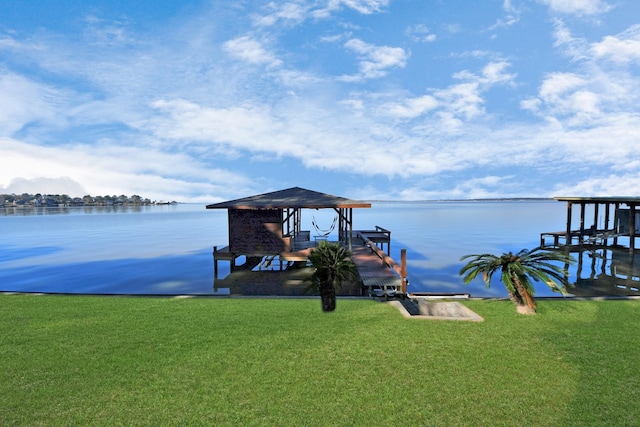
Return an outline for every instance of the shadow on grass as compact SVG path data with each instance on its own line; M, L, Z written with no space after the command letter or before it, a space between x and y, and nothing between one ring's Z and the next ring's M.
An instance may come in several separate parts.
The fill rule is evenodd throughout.
M555 348L558 365L566 365L567 369L559 371L559 375L573 375L573 387L571 394L559 396L566 405L566 418L562 425L636 425L640 416L640 407L631 403L640 400L640 377L637 373L638 356L637 351L640 346L640 336L637 332L637 326L640 322L640 306L637 301L575 301L570 304L563 304L557 307L553 304L543 305L544 310L539 313L540 316L556 316L560 319L555 322L555 327L548 332L546 341Z

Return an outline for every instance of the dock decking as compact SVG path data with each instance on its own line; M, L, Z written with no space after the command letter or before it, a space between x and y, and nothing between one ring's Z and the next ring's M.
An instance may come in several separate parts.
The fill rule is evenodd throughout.
M365 245L361 244L353 247L352 258L357 267L364 288L369 296L388 297L394 296L402 292L402 279L392 268L383 263L379 257Z
M575 243L577 245L594 245L599 243L603 245L610 239L616 239L619 237L628 237L630 233L621 233L614 230L597 230L588 229L584 230L572 230L569 234L565 231L546 232L540 233L540 247L553 247L558 248L561 246L571 246ZM551 245L547 240L548 236L553 239L553 243ZM564 240L563 244L560 243L560 239Z
M358 269L363 286L370 296L389 297L400 295L406 295L407 280L405 252L403 249L401 264L399 264L389 256L390 250L390 232L376 225L376 231L358 231L356 240L363 243L353 247L352 258ZM387 243L387 253L382 249Z

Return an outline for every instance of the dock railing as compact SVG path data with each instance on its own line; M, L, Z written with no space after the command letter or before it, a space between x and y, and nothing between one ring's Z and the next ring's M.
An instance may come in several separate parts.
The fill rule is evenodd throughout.
M383 266L387 267L397 275L399 279L399 283L395 288L395 292L401 293L404 297L407 293L408 276L406 262L406 249L401 249L401 261L399 265L388 253L385 253L370 236L371 232L369 231L361 231L356 234L372 252L380 258ZM380 227L376 226L376 233L388 233L386 239L390 239L390 232ZM385 240L384 241L389 245L389 240Z

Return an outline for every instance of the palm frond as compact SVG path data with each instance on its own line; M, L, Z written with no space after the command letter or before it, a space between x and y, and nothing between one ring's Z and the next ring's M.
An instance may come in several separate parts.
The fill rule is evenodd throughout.
M500 279L509 293L510 297L516 304L529 306L535 310L535 303L533 299L534 290L533 281L544 283L555 291L565 292L565 286L568 274L567 265L575 263L575 259L566 253L548 250L540 247L531 250L522 249L516 253L510 252L497 256L490 254L475 254L463 256L460 261L468 261L459 271L464 283L468 284L481 274L486 286L489 287L492 276L496 271L501 270ZM557 264L563 263L564 267Z

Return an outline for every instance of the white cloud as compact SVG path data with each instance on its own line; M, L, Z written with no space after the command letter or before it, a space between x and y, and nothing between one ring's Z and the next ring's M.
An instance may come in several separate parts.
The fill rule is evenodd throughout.
M453 78L464 81L450 86L445 89L436 90L432 93L440 102L444 109L440 114L443 119L447 121L449 125L455 128L463 124L462 120L468 120L476 118L484 113L484 101L482 94L495 85L505 83L510 84L516 75L505 72L510 64L504 60L499 62L491 62L484 66L479 75L465 70L454 74Z
M426 112L433 110L439 106L439 101L434 97L430 95L419 96L421 97L407 98L401 103L392 103L383 105L382 108L385 112L387 114L394 117L403 118L414 118L419 116Z
M228 41L224 43L223 47L229 54L252 64L265 65L273 67L276 67L282 64L282 61L278 59L275 55L264 48L262 43L248 36L243 36Z
M594 177L586 178L574 184L558 184L554 189L554 195L606 196L616 195L638 197L640 193L638 190L640 187L640 175L638 172L625 174L613 174L600 177Z
M436 41L437 36L429 30L429 28L424 24L419 24L408 27L405 31L405 35L414 41L419 42L425 42L430 43Z
M540 84L538 95L522 101L521 108L534 112L549 121L556 121L569 127L598 125L610 115L615 115L622 111L638 111L637 105L640 101L640 96L636 89L640 83L640 78L630 69L624 67L640 59L640 26L635 26L615 36L606 36L600 42L588 43L586 39L573 38L563 23L556 21L556 46L560 48L575 61L582 65L577 72L553 72L546 75Z
M206 143L210 149L215 149L215 145L234 150L253 150L285 154L290 147L283 143L273 146L273 142L283 130L274 116L265 107L248 105L225 108L216 108L206 107L184 100L158 100L151 105L164 114L149 122L149 130L153 131L157 138L178 140L201 143Z
M588 81L579 76L568 73L555 73L545 79L539 91L539 98L524 100L521 104L522 108L528 109L541 115L552 121L560 120L568 126L579 126L593 124L593 120L597 119L602 115L601 106L603 99L601 95L589 89L590 85Z
M507 12L514 12L515 10L515 8L512 3L511 0L504 0L503 3L503 9Z
M520 21L520 10L514 6L510 0L503 0L503 9L506 14L502 17L498 18L494 24L487 29L490 30L494 30L502 28L507 28L512 26L516 24Z
M267 14L263 15L256 15L253 22L258 26L273 26L280 22L293 25L299 24L307 18L309 10L309 7L303 3L289 2L279 3L271 2L266 6L267 10Z
M0 170L0 186L10 187L12 182L25 182L46 183L48 188L66 190L70 196L81 196L85 194L72 194L73 186L69 183L81 183L81 192L95 195L118 194L136 194L153 199L172 199L180 201L201 200L203 196L215 194L221 195L228 194L234 186L247 186L249 182L242 174L215 168L208 168L184 153L165 153L145 147L118 146L111 141L96 145L69 145L53 147L39 146L7 138L0 138L0 156L3 160L3 166ZM30 192L46 191L34 188Z
M588 81L573 73L553 73L546 77L540 89L540 96L546 101L552 101L558 98L558 96L564 94L577 88L583 87Z
M640 25L637 25L620 35L616 36L605 36L602 41L591 45L591 49L593 54L596 59L606 59L612 61L613 63L622 65L635 62L640 63Z
M343 5L347 7L357 11L363 14L370 14L382 11L389 3L389 0L329 0L328 7L329 10L333 10L338 9Z
M445 89L434 91L435 97L442 100L445 107L444 111L440 113L441 117L447 121L451 127L455 128L462 125L462 120L470 120L482 114L484 101L480 94L480 88L478 82L470 82L453 85Z
M131 35L128 26L131 23L116 21L106 21L94 15L88 15L84 20L88 24L85 29L84 34L89 43L94 45L111 46L130 44L136 42L135 37Z
M606 1L600 0L537 0L546 5L553 11L567 14L588 15L592 15L604 13L610 10L611 6Z
M34 189L38 189L37 191L42 194L59 194L74 195L71 197L80 197L87 194L82 185L68 177L49 178L37 177L32 179L18 178L13 178L5 188L0 187L0 192L8 194L25 194L23 193L33 194Z
M589 56L589 46L586 40L573 37L568 27L560 20L554 20L555 29L553 35L555 39L554 47L562 49L562 53L570 57L575 61L579 61L587 59Z
M488 85L493 85L501 83L511 83L514 79L516 75L512 73L507 73L506 70L511 64L506 61L500 61L496 62L491 62L486 65L482 70L482 76L480 80L483 84Z
M409 55L404 49L398 47L380 46L369 44L359 39L354 38L347 41L344 46L348 49L358 54L360 60L359 67L359 74L350 76L341 76L339 80L346 81L359 81L365 79L377 78L385 76L390 68L402 68L406 65Z
M64 94L49 86L31 81L19 75L0 71L0 135L12 135L31 123L42 121L53 123L58 115L56 104L63 103L66 98Z
M345 8L354 10L363 15L368 15L382 12L389 3L389 0L331 0L319 2L313 1L297 0L299 1L275 2L269 2L263 9L263 13L257 14L253 14L252 18L255 26L259 28L265 28L274 26L279 24L287 26L296 26L310 19L315 20L327 19L338 13Z
M514 181L514 176L500 176L491 175L478 178L474 178L461 182L449 191L456 196L453 197L470 198L477 198L475 199L488 198L505 197L505 195L517 195L516 191L521 191Z

